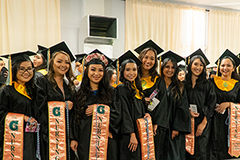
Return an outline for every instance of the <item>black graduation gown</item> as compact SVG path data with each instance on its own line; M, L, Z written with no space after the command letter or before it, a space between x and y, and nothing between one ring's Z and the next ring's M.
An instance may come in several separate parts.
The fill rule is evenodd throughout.
M157 133L154 137L155 152L155 156L156 160L161 160L163 157L164 139L165 141L166 130L169 126L167 119L168 111L168 107L166 104L165 106L166 100L162 99L163 97L166 93L166 89L164 79L160 78L157 78L155 83L151 88L145 87L146 89L143 90L145 97L149 97L156 88L159 90L158 95L157 93L156 97L160 102L153 111L149 112L152 118L152 121L153 125L157 124L158 126L158 128L156 132Z
M124 159L131 160L140 160L141 158L141 152L140 143L136 121L139 118L143 118L145 114L145 108L143 103L142 100L138 99L135 97L129 97L130 91L123 85L125 84L120 84L117 88L117 94L121 105L122 111L121 133L120 144L120 160L126 160ZM128 147L128 146L130 142L130 133L135 133L138 141L138 146L136 151L135 152L131 152Z
M200 116L195 118L195 123L194 127L196 136L197 126L203 121L204 117L208 118L207 119L207 124L205 128L202 133L202 135L197 137L195 136L195 141L194 155L190 155L187 151L186 158L188 160L208 160L209 158L209 154L210 148L209 143L210 137L211 121L211 117L214 111L214 110L216 103L216 95L214 90L213 85L209 80L205 80L205 81L201 83L201 85L197 82L194 88L190 87L186 89L188 97L189 104L193 104L197 105L197 110Z
M228 116L228 113L227 108L224 114L220 114L215 111L212 119L212 127L211 140L210 159L213 160L231 159L235 159L228 154L228 137L227 139L228 131L228 125L226 125L226 120ZM228 91L223 91L217 87L217 86L214 81L214 79L211 79L212 83L213 81L215 91L217 98L217 104L220 104L224 102L229 102L240 103L240 84L239 82L235 83L235 85L232 90Z
M3 87L0 91L0 139L1 143L0 150L0 159L2 159L3 153L3 142L4 128L5 118L8 113L8 112L15 113L20 113L30 117L34 117L33 113L32 100L21 94L17 91L15 90L14 86L8 86L8 85ZM23 159L26 160L32 160L36 159L36 133L24 132L24 144ZM26 126L26 123L23 125ZM25 127L24 128L25 131Z
M174 98L174 96L170 90L174 87L172 83L171 83L167 89L167 97L162 97L164 98L162 99L167 98L167 102L166 104L169 108L168 112L169 120L169 129L167 129L166 138L165 140L163 160L185 160L185 134L189 134L191 131L191 125L189 107L187 96L185 89L184 90L181 98L178 99ZM171 135L173 130L178 131L179 135L172 139Z
M77 151L79 159L82 160L88 160L89 158L89 152L90 142L92 123L92 116L88 116L85 114L83 119L80 120L80 123L76 123L76 119L73 118L73 124L71 127L71 138L72 140L76 140L78 143ZM112 160L117 160L118 158L118 138L119 126L121 118L121 109L119 105L117 104L115 94L112 96L113 104L109 106L110 108L110 117L109 130L112 134L114 138L108 138L108 144L107 159ZM96 104L98 103L96 97L93 92L92 92L90 96L87 99L85 103L84 109L86 110L89 104L90 105Z
M56 86L55 90L53 84L46 79L47 78L43 76L36 79L36 87L37 85L36 94L36 98L34 102L34 107L36 115L35 116L37 119L39 123L41 123L40 131L41 135L41 155L42 159L46 160L49 159L49 147L48 120L48 106L47 102L50 101L62 101L62 102L66 101L70 101L74 103L74 98L73 93L69 88L68 86L64 81L63 86L65 95L65 99L62 92L58 86ZM69 111L70 120L73 109Z

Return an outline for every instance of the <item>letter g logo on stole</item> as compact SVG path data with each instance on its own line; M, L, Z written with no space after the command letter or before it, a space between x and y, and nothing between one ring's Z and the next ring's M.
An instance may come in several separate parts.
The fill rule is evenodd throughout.
M104 108L105 110L105 106L98 106L97 111L99 114L104 114L105 112Z
M11 121L9 125L10 130L14 131L18 131L18 121Z
M60 109L60 107L54 107L53 110L53 115L56 116L61 116Z

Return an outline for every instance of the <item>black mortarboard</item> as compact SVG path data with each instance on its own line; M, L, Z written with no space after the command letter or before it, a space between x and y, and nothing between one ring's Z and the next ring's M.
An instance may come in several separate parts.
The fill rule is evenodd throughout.
M184 58L177 54L169 50L170 51L168 51L165 53L159 56L158 58L159 60L161 56L162 61L166 58L171 58L169 59L174 60L178 62L179 62L183 60L184 60Z
M44 50L48 49L46 47L39 45L38 46L38 51L35 53L40 53L41 54Z
M107 56L99 50L97 49L95 49L88 54L88 55L94 53L98 53L103 55L107 58L108 62L108 65L106 66L110 65L113 61Z
M70 56L71 62L75 60L75 58L76 60L75 55L72 54L72 53L65 42L63 41L59 43L53 46L52 46L49 48L43 51L42 53L47 60L49 49L50 51L50 55L51 57L53 53L59 51L63 51L65 52Z
M12 63L13 63L18 60L26 61L31 59L28 57L34 55L37 53L30 51L24 51L22 52L13 53L2 55L0 56L8 59L10 54L11 56Z
M149 48L150 47L155 49L157 53L157 55L163 52L164 50L161 48L155 43L150 39L151 40L149 40L138 47L133 51L136 51L139 55L142 51L143 50L146 48Z
M82 63L82 61L85 55L86 56L88 55L84 53L82 54L77 54L75 55L76 57L75 63L76 62Z
M218 60L221 60L225 57L231 57L234 61L236 66L238 66L240 64L240 60L235 54L230 51L231 50L226 49L225 51L218 59L215 63L216 64L218 64Z
M123 54L112 63L116 68L117 61L119 60L119 64L120 66L122 62L127 59L132 59L136 62L137 66L140 66L142 64L140 60L129 50Z
M209 61L207 58L200 48L197 50L187 57L186 56L187 61L190 57L190 59L195 56L198 55L202 57L204 59L206 66L211 63Z

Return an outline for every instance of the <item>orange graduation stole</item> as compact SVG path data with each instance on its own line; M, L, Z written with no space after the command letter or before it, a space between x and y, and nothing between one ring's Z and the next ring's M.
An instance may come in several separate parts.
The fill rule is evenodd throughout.
M142 160L155 160L154 142L153 137L153 131L151 118L139 118L138 120L137 118L137 123L139 136L141 145Z
M67 150L66 145L66 136L65 117L65 102L57 101L52 101L48 102L48 109L49 115L48 119L49 129L49 160L56 159L61 160L65 160L67 159L66 150Z
M185 148L188 153L192 155L194 155L194 147L195 139L194 126L195 120L192 116L191 119L191 133L185 136L185 141L186 145L185 143Z
M229 130L230 128L229 137L229 147L228 152L233 158L233 156L238 157L240 156L240 104L231 103L230 111L230 115L229 119L230 121Z
M5 119L5 123L4 140L3 156L3 160L22 160L23 158L23 149L24 137L23 139L24 131L24 116L23 114L13 113L8 113Z
M91 130L90 147L89 152L89 160L106 160L107 156L108 137L109 131L109 127L110 111L110 107L106 105L100 104L93 104L94 107L93 108L92 125Z

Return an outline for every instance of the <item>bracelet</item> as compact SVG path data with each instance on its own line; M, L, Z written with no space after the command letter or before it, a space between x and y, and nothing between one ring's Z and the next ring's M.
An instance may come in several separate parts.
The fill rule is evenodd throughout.
M33 118L31 117L30 116L27 122L31 122L29 121Z

